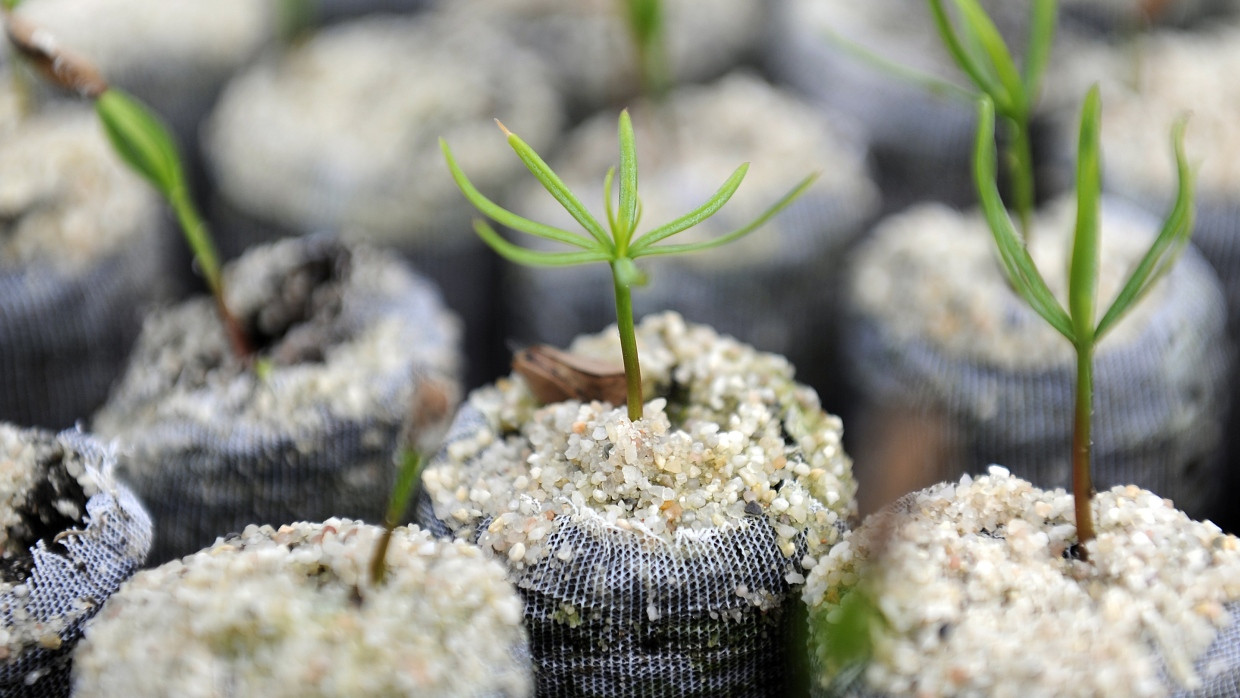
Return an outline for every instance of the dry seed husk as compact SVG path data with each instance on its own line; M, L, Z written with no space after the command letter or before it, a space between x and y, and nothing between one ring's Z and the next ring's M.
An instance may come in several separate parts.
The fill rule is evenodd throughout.
M437 540L413 526L396 529L387 553L387 572L382 586L373 585L369 572L371 555L383 529L334 517L322 523L297 523L277 528L252 526L184 559L139 572L112 600L91 625L74 667L75 696L211 696L328 697L410 696L491 698L531 696L532 680L519 598L499 565L465 542Z
M812 390L796 383L786 359L758 351L670 312L645 318L636 330L648 400L643 419L630 423L623 406L567 401L539 407L519 376L475 391L459 413L444 449L425 471L418 520L432 530L473 540L505 561L524 601L540 695L658 695L672 690L694 695L780 695L788 678L790 609L805 566L832 546L854 508L850 461L840 448L841 422L822 411ZM576 340L572 352L619 362L619 341L614 328Z

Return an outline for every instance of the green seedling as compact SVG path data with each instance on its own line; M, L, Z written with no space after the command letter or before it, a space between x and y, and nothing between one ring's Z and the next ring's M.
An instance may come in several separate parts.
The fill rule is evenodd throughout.
M189 246L214 298L233 350L238 357L247 358L254 353L242 326L227 306L224 295L222 275L218 256L208 230L190 196L181 161L174 142L159 119L135 98L115 88L108 88L95 98L96 111L108 137L117 152L128 165L145 178L163 195L174 211Z
M1007 166L1012 178L1014 206L1020 218L1022 233L1029 235L1035 194L1030 126L1032 112L1049 57L1057 16L1057 0L1034 0L1030 7L1029 44L1020 69L998 30L977 0L952 0L962 20L959 31L953 24L944 6L944 0L929 0L932 16L944 44L956 63L969 78L976 89L989 98L997 114L1004 119L1011 142L1006 154Z
M657 99L665 94L671 83L667 61L667 56L664 35L664 14L661 0L619 0L627 23L635 51L638 70L643 91L648 95Z
M478 191L456 163L447 142L441 139L441 147L454 180L468 200L486 216L510 229L576 248L571 250L550 252L525 248L503 239L486 220L476 219L473 229L496 252L510 261L531 266L565 266L604 261L611 267L625 375L628 417L635 421L643 416L643 403L631 295L632 286L644 284L647 278L634 262L641 257L684 253L718 247L755 231L804 192L818 175L810 175L748 225L708 241L679 244L657 244L710 218L731 198L746 174L748 165L743 163L705 203L682 216L634 238L641 212L637 192L637 162L633 127L627 111L622 111L619 118L620 165L618 206L613 206L611 191L616 169L609 169L603 182L607 225L605 229L532 148L500 124L510 146L549 193L567 210L589 236L529 220L499 206Z
M403 517L418 482L424 459L416 449L406 448L399 455L400 466L396 482L390 497L383 521L384 530L372 556L370 570L372 583L377 586L383 583L386 570L386 554L395 529Z
M58 45L27 22L6 12L4 18L10 43L51 83L94 101L97 115L111 144L125 163L152 184L173 208L196 263L214 297L232 349L237 356L248 359L254 353L248 336L225 302L220 264L212 239L190 196L187 181L178 151L167 129L155 115L135 98L109 85L90 62Z
M1015 229L1001 201L996 183L993 137L996 106L989 97L982 97L978 105L979 125L975 144L973 169L984 215L995 239L1002 265L1012 287L1046 322L1071 342L1077 357L1072 458L1072 480L1078 541L1082 545L1095 537L1090 503L1093 493L1091 469L1093 384L1092 359L1099 340L1168 272L1190 239L1193 217L1193 177L1185 158L1183 143L1185 123L1182 119L1172 129L1172 142L1178 170L1178 190L1174 204L1157 237L1100 319L1096 320L1099 257L1100 177L1099 140L1101 105L1097 86L1088 91L1081 116L1076 179L1077 214L1069 270L1068 304L1066 309L1052 294Z
M973 85L972 91L897 63L875 53L838 34L828 32L827 38L848 53L899 79L918 86L936 95L972 103L981 95L988 96L1003 119L1009 138L1005 154L1005 165L1013 183L1012 196L1024 234L1028 234L1036 197L1033 169L1030 120L1045 71L1053 39L1057 13L1057 0L1035 0L1031 3L1028 45L1020 68L995 25L977 0L951 0L960 19L958 29L942 0L927 0L936 29L953 60Z

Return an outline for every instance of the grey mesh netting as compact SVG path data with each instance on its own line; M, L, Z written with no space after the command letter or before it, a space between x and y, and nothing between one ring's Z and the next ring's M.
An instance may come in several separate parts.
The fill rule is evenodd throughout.
M30 264L21 268L0 270L0 418L19 424L59 429L72 426L76 420L87 418L105 399L110 385L119 375L139 330L142 310L155 300L159 286L156 280L163 259L156 235L162 232L151 230L125 243L121 249L76 273L66 273L46 264Z
M20 520L3 533L8 542L29 544L29 559L7 551L0 577L0 610L7 655L0 667L0 695L30 698L68 697L71 654L85 624L113 592L142 565L151 543L151 521L133 494L113 480L114 455L94 438L79 432L67 431L60 434L0 426L6 449L21 441L32 448L6 452L0 459L23 457L12 466L45 471L19 511Z
M625 696L645 698L664 696L785 696L798 649L789 644L800 616L794 613L798 586L786 578L790 564L797 569L806 549L804 531L796 538L797 552L789 559L781 555L773 528L766 516L756 515L736 530L717 530L678 545L639 532L605 528L585 518L565 518L547 540L551 551L569 545L574 552L569 562L553 557L509 574L523 598L539 696ZM467 402L459 411L444 446L469 437L486 424L486 417ZM437 517L430 497L424 492L417 503L416 521L438 536L455 536L455 527ZM489 518L476 523L475 539L488 528ZM763 602L757 604L737 592L749 590Z
M253 328L270 325L256 334L269 344L259 355L273 361L266 376L230 356L212 301L196 298L148 319L125 377L94 421L98 433L115 439L126 457L120 474L148 504L157 528L151 561L157 564L208 546L218 536L241 530L245 525L323 519L334 515L380 521L394 474L393 455L417 401L436 398L436 389L451 403L457 396L458 334L456 321L443 307L436 289L393 255L362 246L346 248L326 237L293 238L255 249L228 268L226 280L235 313Z
M1195 517L1207 512L1217 495L1224 464L1218 454L1224 414L1229 398L1226 389L1232 351L1224 332L1224 311L1214 278L1204 260L1190 246L1164 283L1168 292L1152 309L1147 327L1120 346L1104 342L1094 358L1094 481L1098 489L1131 482L1173 500L1177 507ZM858 412L876 413L890 406L931 417L944 426L944 470L924 474L928 481L957 479L962 472L978 472L996 462L1042 488L1069 486L1075 365L1070 363L1044 369L1016 371L948 354L924 340L899 340L878 319L853 312L845 335L845 369L858 393Z

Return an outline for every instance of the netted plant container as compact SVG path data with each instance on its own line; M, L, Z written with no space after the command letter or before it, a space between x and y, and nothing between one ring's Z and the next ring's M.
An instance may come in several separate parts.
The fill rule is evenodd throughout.
M870 698L913 695L958 696L1155 696L1232 698L1240 693L1240 540L1209 522L1194 521L1159 495L1132 485L1115 487L1093 497L1097 537L1084 545L1087 561L1077 553L1072 497L1061 489L1042 490L994 465L983 477L968 476L907 495L847 534L809 573L803 595L810 608L811 640L816 668L812 696ZM844 631L871 648L863 660L840 652L828 638ZM846 631L840 620L849 604L861 609ZM853 593L862 594L870 601L854 605Z
M89 627L74 667L74 695L104 698L185 695L218 698L241 695L277 698L374 698L392 696L425 696L429 698L522 698L533 694L526 636L521 623L521 602L499 565L465 542L437 540L415 527L396 528L387 553L385 579L377 585L370 576L370 560L383 529L358 522L333 518L321 523L297 523L273 528L252 526L182 560L139 572L105 607Z
M71 661L85 623L96 614L110 595L143 564L151 544L151 521L133 494L113 478L115 459L112 451L90 435L77 431L52 432L0 423L0 472L4 473L0 496L0 690L0 694L17 698L61 698L69 696Z
M226 295L233 312L248 329L258 351L254 357L240 359L231 351L212 299L198 297L148 317L126 373L93 421L98 434L114 439L127 457L119 472L149 504L157 528L153 561L157 564L200 549L218 537L257 522L274 524L337 515L378 520L395 475L394 455L404 436L415 438L432 423L415 423L415 415L449 414L459 395L458 321L444 308L436 288L393 254L364 246L346 246L326 237L310 235L256 248L225 268Z
M37 106L14 89L18 76L0 68L0 418L26 426L63 429L88 416L105 400L109 386L119 375L140 326L142 312L166 292L164 224L158 199L113 153L91 110L83 105Z
M609 402L568 400L539 406L519 373L473 392L456 419L442 451L425 469L417 519L429 530L474 541L504 562L524 601L539 696L655 696L676 695L780 696L789 690L794 659L803 650L793 643L796 597L805 570L837 540L855 505L849 460L840 447L840 420L822 411L813 391L795 382L788 362L666 312L646 318L636 328L647 400L643 418L633 421ZM614 329L579 338L570 349L575 355L619 363L619 339Z
M844 369L855 390L854 415L847 415L861 437L853 449L861 482L877 487L903 469L911 485L891 497L1000 462L1042 488L1069 486L1076 363L1070 343L1047 325L1010 289L993 251L994 240L980 215L927 204L886 219L855 253L849 287ZM1217 499L1224 465L1219 451L1229 397L1226 387L1234 350L1225 332L1225 307L1216 276L1191 245L1168 275L1100 343L1095 358L1094 478L1099 487L1134 483L1165 495L1190 514L1203 515ZM1099 304L1109 303L1158 230L1150 215L1114 199L1103 199ZM1029 249L1053 292L1064 298L1075 206L1062 199L1041 211L1029 235ZM876 447L907 441L904 462L887 462Z

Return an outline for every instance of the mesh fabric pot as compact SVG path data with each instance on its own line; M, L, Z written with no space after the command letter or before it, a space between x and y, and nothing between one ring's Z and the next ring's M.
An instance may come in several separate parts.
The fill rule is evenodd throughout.
M91 623L74 667L75 696L142 698L168 695L368 698L394 696L493 698L529 696L533 687L519 599L499 564L485 558L478 548L456 541L438 541L416 527L396 529L387 554L387 573L381 586L372 583L368 565L382 529L350 520L330 519L321 524L299 523L278 527L251 527L183 560L139 572Z
M166 285L163 278L163 225L158 201L150 190L115 158L91 110L83 106L49 108L37 113L21 114L17 96L7 87L0 90L0 419L32 427L65 428L90 415L106 398L108 387L118 376L139 329L142 310L162 295ZM0 71L0 82L12 86L14 75Z
M99 434L115 439L128 456L120 473L149 504L156 524L155 563L195 551L251 523L278 523L337 515L379 520L394 476L393 456L403 429L424 429L410 419L423 403L440 403L446 412L458 392L457 322L443 308L436 288L394 257L366 247L344 247L324 237L305 237L257 248L226 269L225 283L231 307L261 346L257 361L270 362L265 370L238 360L227 346L212 300L199 297L148 317L127 373L94 421Z
M54 433L0 424L0 469L5 473L0 505L2 551L0 551L0 693L11 697L42 698L69 696L71 654L82 634L84 624L99 611L100 606L144 561L151 543L151 521L133 495L113 479L114 455L94 438L79 432Z
M430 530L474 541L504 562L524 601L539 696L785 695L797 647L792 643L795 597L805 567L834 543L854 506L850 463L840 447L840 422L820 409L813 391L792 381L790 367L782 357L765 354L669 313L646 318L637 330L647 402L643 419L632 421L608 403L568 401L537 406L523 379L515 376L474 392L459 413L443 450L425 469L418 518ZM619 342L615 329L578 339L571 350L582 356L619 362Z
M638 315L666 307L764 350L783 354L798 367L798 377L832 397L827 387L835 374L832 356L841 252L877 213L879 192L866 173L866 153L843 120L829 122L804 102L748 73L733 73L713 84L678 88L659 103L641 103L634 109L642 215L641 232L685 214L707 200L741 162L752 162L747 175L726 207L675 241L716 238L749 223L807 174L820 171L821 177L796 202L752 235L722 249L689 256L644 258L637 263L651 278L633 300ZM521 342L543 341L562 346L613 312L615 300L608 267L593 265L549 270L515 266L508 267L510 333ZM592 118L570 134L551 166L578 196L601 210L603 176L616 163L615 114L605 113ZM542 187L533 183L513 205L527 217L572 230L577 225Z
M880 487L898 470L912 470L903 490L889 493L890 497L999 462L1041 487L1069 486L1076 363L1071 346L1009 289L994 255L992 236L977 213L961 214L943 207L923 206L886 220L857 252L849 285L850 310L844 349L846 372L855 383L857 423L873 425L853 447L863 482ZM1228 399L1226 383L1233 351L1225 333L1224 305L1218 283L1205 261L1190 247L1167 277L1101 341L1095 355L1094 477L1099 487L1132 483L1160 492L1190 514L1206 512L1218 494L1223 463L1218 452ZM1107 307L1134 264L1148 247L1158 223L1142 212L1112 200L1103 201L1100 307ZM1075 205L1065 200L1041 213L1030 235L1031 252L1052 290L1062 298ZM873 447L903 440L918 460L886 461ZM913 428L928 425L923 437Z
M910 494L851 532L809 573L804 596L810 608L811 642L818 671L812 695L867 697L918 695L955 696L1155 696L1231 698L1240 694L1240 541L1207 522L1195 522L1154 493L1128 485L1097 494L1092 501L1098 537L1085 545L1088 562L1071 554L1076 542L1072 497L1061 490L1043 491L995 466L985 476L946 483ZM843 629L837 624L843 600L860 588L874 603L860 625L872 645L868 659L857 662L830 653L827 638Z

